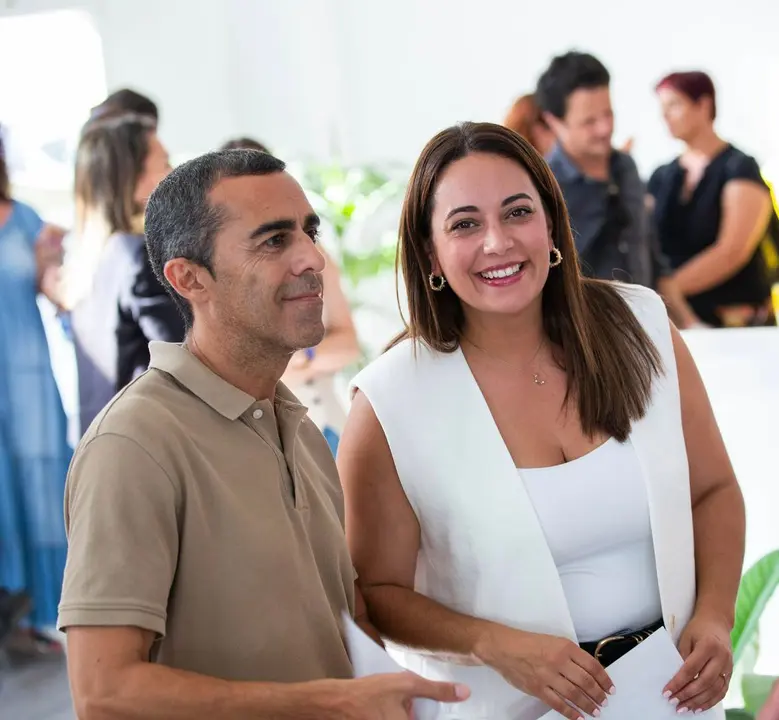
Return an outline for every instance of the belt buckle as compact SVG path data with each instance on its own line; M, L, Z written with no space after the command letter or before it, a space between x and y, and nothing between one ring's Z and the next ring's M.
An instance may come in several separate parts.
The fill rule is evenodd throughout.
M626 639L624 635L615 635L602 639L597 645L594 652L594 656L596 660L601 661L601 654L604 648L613 642L614 642Z

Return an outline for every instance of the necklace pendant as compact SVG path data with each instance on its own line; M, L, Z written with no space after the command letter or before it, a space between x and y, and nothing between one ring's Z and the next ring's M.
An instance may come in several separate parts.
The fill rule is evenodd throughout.
M537 373L534 373L533 378L534 385L535 384L541 386L545 384L545 380L541 379Z

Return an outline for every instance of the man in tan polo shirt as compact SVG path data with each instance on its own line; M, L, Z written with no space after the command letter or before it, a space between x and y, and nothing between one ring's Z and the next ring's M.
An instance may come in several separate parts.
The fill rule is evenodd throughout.
M343 534L343 496L328 445L295 398L278 381L296 350L317 345L323 336L321 286L322 256L315 246L318 220L303 192L275 157L254 151L228 151L206 155L177 168L150 197L146 218L147 245L152 265L189 321L185 345L152 344L150 370L122 391L95 420L76 451L65 492L69 551L58 625L67 632L69 671L76 709L81 720L173 720L194 718L391 719L407 718L414 696L454 703L467 695L466 689L405 674L354 680L338 622L343 611L350 612L370 632Z

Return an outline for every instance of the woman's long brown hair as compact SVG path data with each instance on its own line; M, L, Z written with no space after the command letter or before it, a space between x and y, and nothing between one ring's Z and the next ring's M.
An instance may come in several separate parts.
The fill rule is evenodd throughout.
M149 137L156 129L153 120L137 114L125 114L102 119L90 124L81 137L76 154L74 189L77 215L76 221L77 231L82 229L90 215L98 215L103 222L109 234L122 232L133 233L137 225L137 219L144 211L134 201L135 188L142 173L149 148Z
M576 401L584 433L592 437L601 431L622 442L628 438L632 423L645 415L653 380L662 370L659 352L613 283L582 277L571 230L569 216L558 184L546 162L523 137L499 124L470 122L448 128L434 137L425 147L413 171L403 205L397 263L401 268L407 291L409 315L405 330L391 345L407 338L423 342L436 351L447 353L458 349L465 319L460 300L448 286L441 292L432 292L427 279L432 270L429 253L432 241L430 224L435 192L441 176L451 163L473 152L496 154L519 163L529 173L551 221L553 242L563 255L562 264L551 270L542 295L543 326L568 377L567 397Z
M120 114L103 118L89 123L83 132L77 148L74 187L76 213L75 232L66 255L63 277L63 299L67 307L74 307L90 289L102 251L111 235L118 233L142 234L144 208L134 201L135 190L143 172L150 145L150 137L157 127L151 118L134 114Z

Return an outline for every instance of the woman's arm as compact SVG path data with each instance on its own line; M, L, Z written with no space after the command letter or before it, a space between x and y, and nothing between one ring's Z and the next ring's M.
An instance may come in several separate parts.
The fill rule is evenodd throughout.
M690 259L674 273L673 278L682 293L686 296L693 296L718 286L738 273L750 260L763 237L772 208L768 188L750 180L738 179L725 183L722 198L722 217L716 242Z
M469 664L483 664L492 667L522 691L537 697L572 720L581 716L560 699L566 698L591 715L602 705L612 686L607 674L593 658L567 639L524 632L458 613L413 590L420 543L420 525L400 483L384 432L367 398L357 392L339 447L338 466L345 493L347 539L371 620L381 634L402 645L438 654L449 660L454 656Z
M309 359L304 351L300 351L294 355L282 381L292 387L300 385L316 377L335 374L358 360L361 354L348 300L341 285L341 276L337 265L325 252L326 265L323 274L323 292L324 314L326 326L324 338L314 351L313 358Z
M697 596L693 618L680 639L680 651L687 662L668 688L669 692L680 701L680 706L693 710L711 707L724 697L732 667L730 636L734 621L735 604L742 571L745 536L745 514L743 498L712 410L704 385L691 354L678 331L671 326L680 387L682 421L689 466L695 549Z
M58 308L62 307L61 289L60 285L61 277L61 268L63 260L63 241L65 234L65 230L55 225L45 224L41 229L35 241L35 254L37 270L37 290L41 293Z

